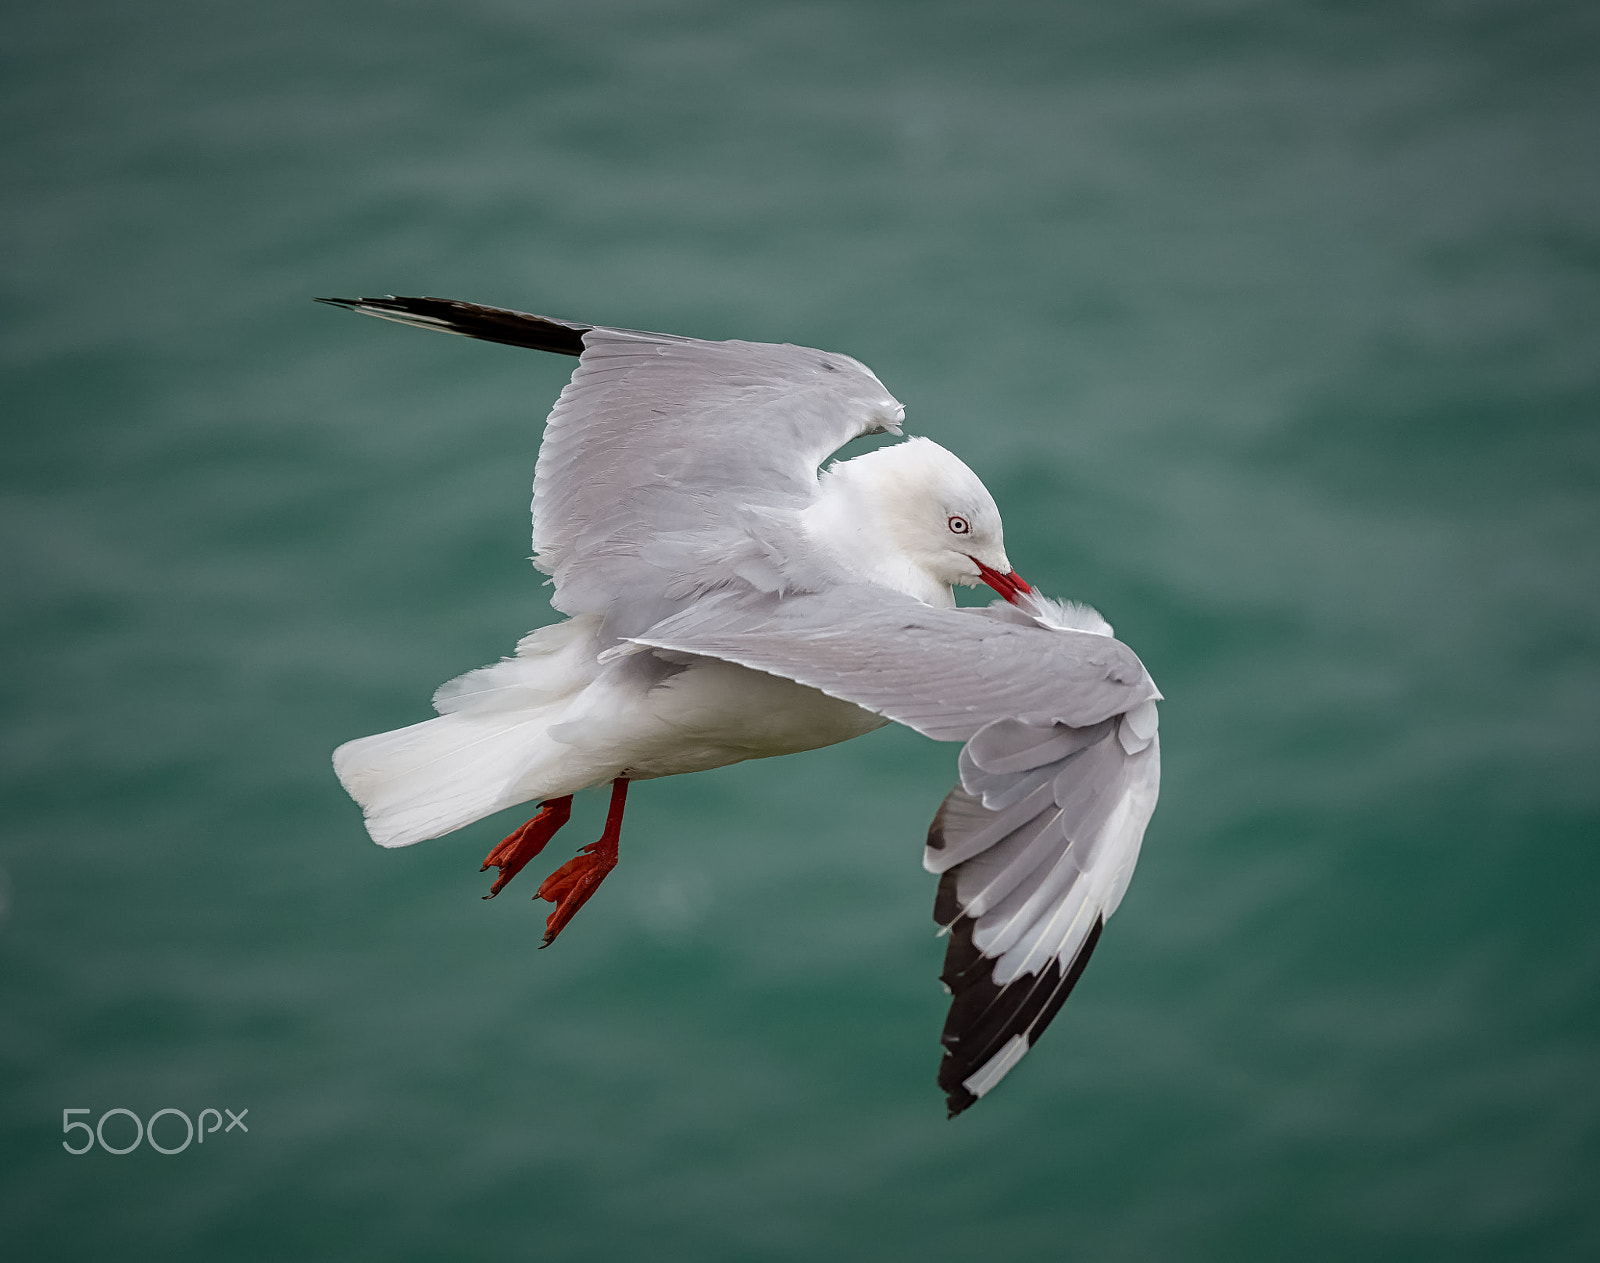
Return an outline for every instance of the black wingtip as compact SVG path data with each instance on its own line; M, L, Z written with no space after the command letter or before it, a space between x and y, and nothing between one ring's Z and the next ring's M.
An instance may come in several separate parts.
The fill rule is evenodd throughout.
M576 356L584 350L583 336L594 326L471 303L423 296L412 297L391 295L379 298L314 298L317 302L400 323L514 346Z
M959 1087L947 1093L947 1119L953 1119L975 1104L979 1098L963 1087Z
M964 1111L979 1099L964 1084L1015 1036L1022 1036L1031 1050L1076 986L1102 934L1105 919L1099 915L1069 965L1056 960L1035 975L998 987L991 976L995 961L983 955L971 939L976 922L963 915L951 929L942 979L952 992L951 1007L941 1039L945 1050L936 1081L946 1094L950 1118Z

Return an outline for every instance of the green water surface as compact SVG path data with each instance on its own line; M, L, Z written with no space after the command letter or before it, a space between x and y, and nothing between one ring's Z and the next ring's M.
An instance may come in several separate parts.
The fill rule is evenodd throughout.
M7 1259L1056 1260L1531 1260L1600 1258L1600 124L1600 9L1543 1L912 3L63 0L5 6L0 21L3 451L0 461L0 1251ZM954 775L954 751L894 728L834 749L637 787L619 869L550 952L528 874L487 904L481 858L518 812L398 853L374 848L328 767L336 743L427 717L430 690L552 618L528 555L527 494L542 421L572 361L356 319L311 297L433 293L630 327L807 344L856 354L908 405L910 427L962 453L997 495L1016 567L1046 591L1099 606L1162 686L1165 785L1137 876L1076 994L1042 1042L991 1098L949 1123L933 1081L944 1005L921 835ZM61 1110L248 1109L239 1128L175 1155L62 1151ZM582 799L562 846L593 837L605 803Z

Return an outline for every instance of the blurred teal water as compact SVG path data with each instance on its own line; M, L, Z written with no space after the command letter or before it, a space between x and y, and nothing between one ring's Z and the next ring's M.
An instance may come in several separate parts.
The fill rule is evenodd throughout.
M360 0L239 6L66 2L5 9L0 124L4 147L3 810L0 864L0 1232L9 1258L670 1259L1578 1259L1600 1251L1600 931L1593 913L1599 880L1600 200L1596 11L1579 3L782 4ZM920 835L953 776L953 751L892 729L837 749L643 786L631 800L623 866L551 952L524 878L487 904L481 857L520 815L395 854L370 846L326 764L338 741L424 717L435 684L496 657L551 613L527 563L527 492L542 419L571 362L396 328L311 306L312 294L436 293L632 327L814 344L860 356L909 407L911 426L963 453L997 494L1014 562L1045 590L1100 606L1164 687L1165 791L1134 883L1069 1008L1002 1090L948 1124L933 1082L943 1005ZM61 1110L248 1108L247 1125L175 1156L62 1152Z

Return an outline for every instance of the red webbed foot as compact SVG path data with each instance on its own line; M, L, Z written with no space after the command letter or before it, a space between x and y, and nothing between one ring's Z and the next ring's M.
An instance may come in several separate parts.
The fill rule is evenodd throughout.
M550 945L617 863L619 839L628 783L623 777L613 781L612 795L605 828L601 838L588 846L544 881L535 897L557 904L548 918L542 947Z
M571 817L572 795L544 801L538 814L505 838L487 855L480 873L493 866L501 870L484 899L493 898L533 858L541 852L553 836Z

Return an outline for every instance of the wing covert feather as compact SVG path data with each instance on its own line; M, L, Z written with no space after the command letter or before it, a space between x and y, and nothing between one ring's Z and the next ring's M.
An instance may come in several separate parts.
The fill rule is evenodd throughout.
M967 741L996 720L1088 727L1160 696L1134 652L1109 636L1000 621L976 609L937 609L886 589L868 585L842 585L823 592L792 593L782 598L742 590L715 594L666 619L632 639L640 645L719 658L790 679L874 711L934 739Z

